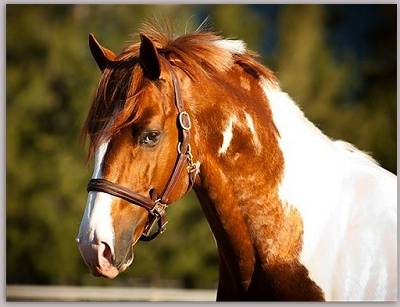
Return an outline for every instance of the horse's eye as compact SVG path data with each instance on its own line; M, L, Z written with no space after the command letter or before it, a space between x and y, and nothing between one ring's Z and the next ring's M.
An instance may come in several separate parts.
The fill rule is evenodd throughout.
M142 133L140 137L140 143L141 145L150 146L155 146L158 142L160 138L160 134L161 135L159 131L146 131Z

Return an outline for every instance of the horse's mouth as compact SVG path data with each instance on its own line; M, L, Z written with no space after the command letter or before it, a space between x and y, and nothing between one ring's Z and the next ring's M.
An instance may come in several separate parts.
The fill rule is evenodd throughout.
M132 264L134 257L133 251L127 259L122 263L116 265L109 263L111 264L105 265L96 265L93 270L92 268L91 270L93 275L97 277L104 277L109 279L113 279L118 275L124 271Z
M132 263L134 258L134 254L132 254L132 257L131 257L125 262L118 267L119 272L122 272L126 270Z
M125 261L117 265L118 271L121 272L125 271L132 263L134 259L133 245L132 248L129 254L125 259Z
M103 277L113 279L120 273L124 271L132 264L134 257L133 246L128 250L125 256L118 261L112 253L106 244L93 244L88 248L81 248L80 250L83 257L92 274L97 277Z
M134 259L134 245L132 245L128 252L122 261L118 262L116 262L114 261L115 266L118 270L120 273L126 270L132 263Z

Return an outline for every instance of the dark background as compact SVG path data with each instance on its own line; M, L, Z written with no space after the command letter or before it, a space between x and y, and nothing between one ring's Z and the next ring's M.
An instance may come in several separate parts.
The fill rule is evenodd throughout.
M276 72L282 88L293 97L312 121L330 137L343 139L370 153L384 167L396 174L396 76L397 72L396 43L396 5L104 5L6 5L6 77L7 139L6 148L7 162L6 271L8 284L49 284L170 286L194 288L214 288L218 277L218 260L213 238L199 205L192 194L169 209L169 230L154 242L138 244L133 266L113 281L95 278L90 275L80 256L74 239L77 232L86 201L86 183L92 172L92 164L86 165L86 147L79 143L79 134L100 75L87 46L87 34L92 31L104 46L119 52L141 23L155 16L172 21L178 31L193 30L208 16L208 27L230 38L242 39L262 56L263 63Z

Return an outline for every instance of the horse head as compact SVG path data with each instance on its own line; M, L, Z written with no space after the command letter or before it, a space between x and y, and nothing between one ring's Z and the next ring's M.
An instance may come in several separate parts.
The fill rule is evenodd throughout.
M148 240L154 238L149 234L153 225L158 224L157 234L166 228L166 206L184 195L195 179L193 175L198 171L198 165L191 160L191 149L189 141L190 118L183 108L183 103L179 95L179 81L166 60L159 56L156 46L147 36L141 34L141 42L128 51L117 56L111 51L103 47L90 34L89 43L92 54L102 72L102 77L86 121L85 130L90 138L90 153L94 154L95 162L93 175L88 187L88 199L77 239L80 251L86 263L94 275L113 278L130 265L134 259L133 247L139 239Z

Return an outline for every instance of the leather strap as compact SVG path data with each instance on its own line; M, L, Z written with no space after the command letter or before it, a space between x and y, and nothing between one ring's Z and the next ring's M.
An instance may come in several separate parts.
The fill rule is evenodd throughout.
M162 233L165 229L168 222L166 214L166 210L167 205L163 204L158 200L152 200L132 191L125 187L114 183L105 179L91 179L88 184L87 189L88 192L92 191L103 192L125 200L132 204L140 206L144 208L148 211L150 216L145 228L144 233L149 233L156 222L158 222L159 229L159 233ZM157 232L153 239L158 234Z
M118 185L112 182L105 179L91 179L88 184L87 191L95 191L102 192L118 197L127 201L131 203L140 204L140 206L150 211L154 208L155 202L137 193L133 192L124 186Z
M157 198L156 193L153 189L149 199L123 186L114 183L105 179L91 179L88 184L87 191L94 191L107 193L125 200L134 205L140 206L146 209L149 213L149 217L143 233L140 240L145 241L150 241L165 230L168 222L166 213L166 209L170 201L169 197L178 182L185 167L185 160L188 163L187 170L189 176L188 191L192 188L199 170L199 162L193 163L190 145L190 132L191 124L189 114L184 110L179 81L171 65L169 63L174 90L174 99L178 114L177 122L178 126L179 140L177 149L178 155L172 172L161 194ZM158 230L150 236L153 227L157 222Z
M190 118L187 112L184 111L183 102L180 93L181 92L180 88L179 81L171 65L170 66L171 76L174 89L175 100L175 104L178 111L178 129L181 134L182 139L180 143L178 143L178 156L172 173L164 189L159 197L163 203L169 203L169 197L178 181L184 167L184 163L186 159L186 152L187 152L190 139L189 132L191 124L190 122Z

